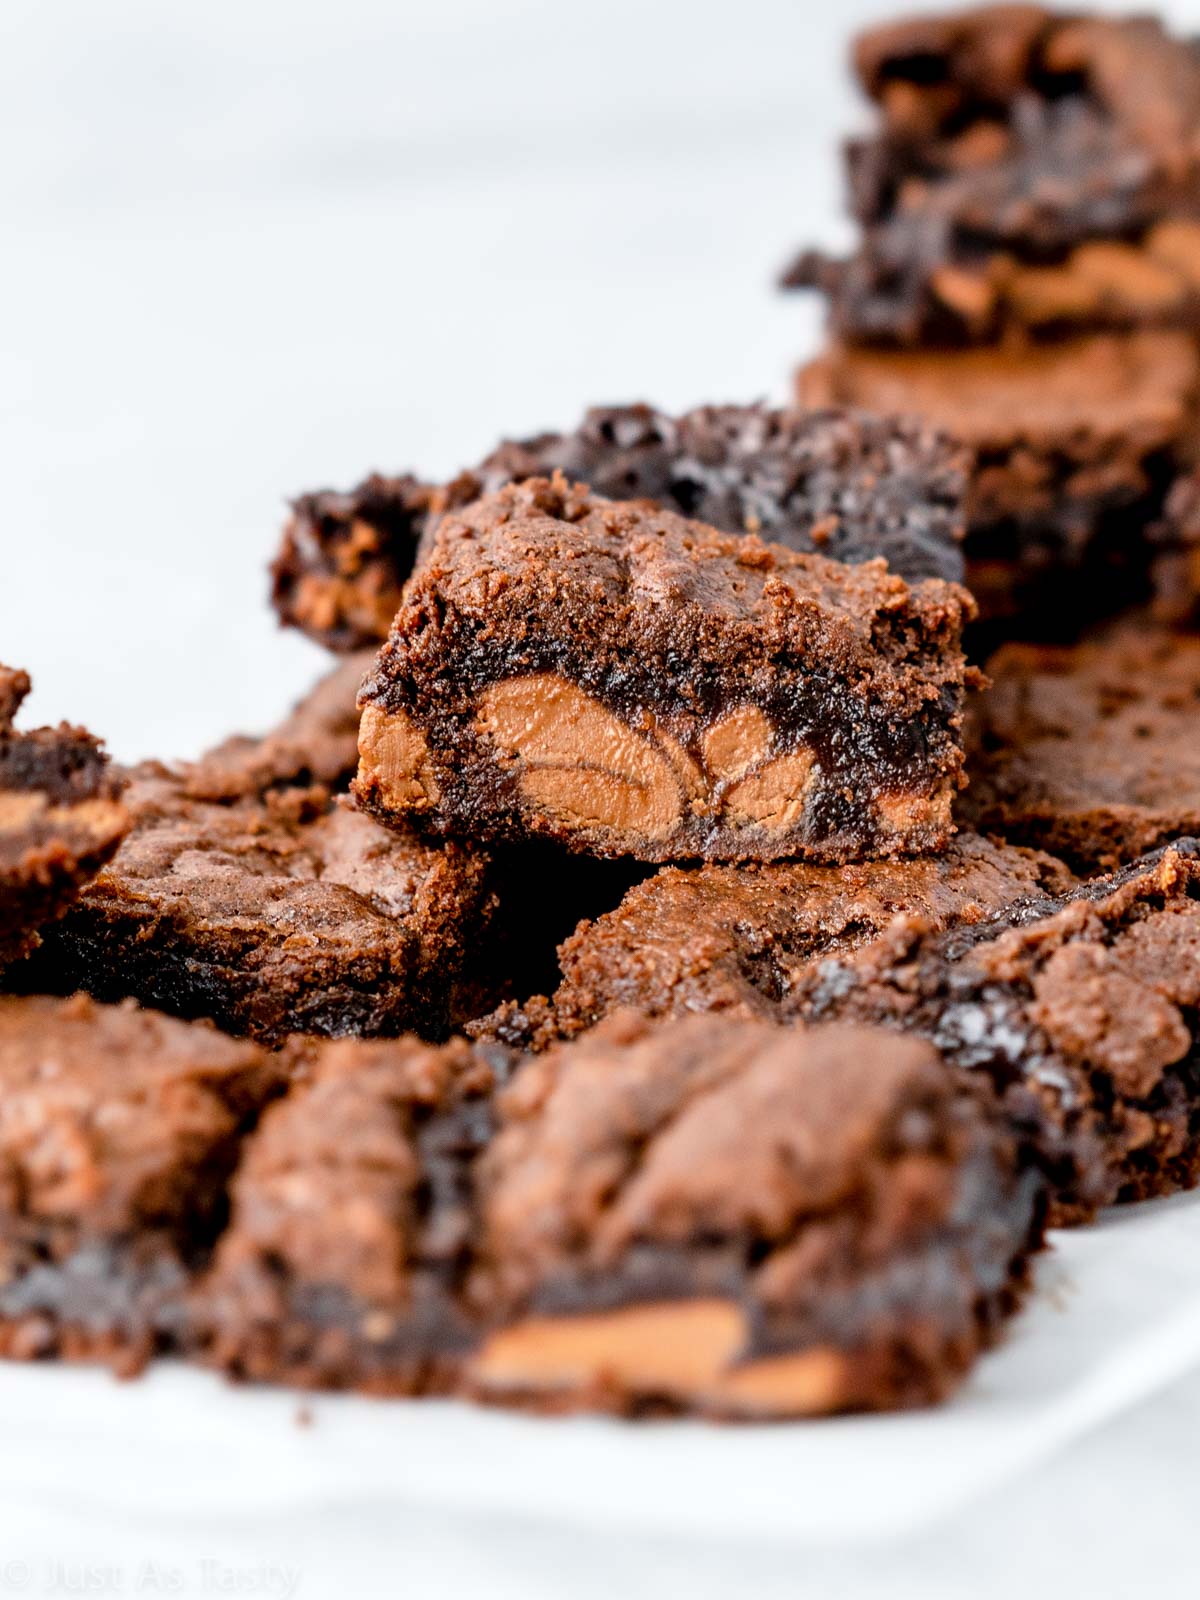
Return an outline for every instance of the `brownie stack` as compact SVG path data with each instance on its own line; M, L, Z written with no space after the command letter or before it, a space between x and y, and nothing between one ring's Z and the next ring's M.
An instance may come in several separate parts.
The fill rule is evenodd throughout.
M641 404L594 409L574 428L509 442L447 483L406 473L296 500L271 574L276 610L338 658L329 675L266 737L234 736L193 763L117 772L81 729L15 730L28 679L0 668L0 1353L104 1360L127 1372L168 1353L245 1378L403 1395L450 1394L527 1406L762 1419L928 1403L950 1392L1021 1304L1046 1221L1085 1225L1102 1207L1171 1194L1200 1180L1200 639L1188 633L1200 481L1188 475L1200 286L1191 276L1199 60L1152 22L1096 22L1010 7L877 30L857 56L885 127L850 153L864 245L849 263L806 256L792 276L830 292L837 343L801 377L817 408L718 405L671 416ZM973 588L1002 644L980 673Z
M971 582L986 618L1002 618L1026 632L1055 633L1157 587L1176 615L1194 604L1194 536L1182 497L1167 528L1161 527L1164 496L1195 453L1200 299L1200 53L1149 17L1101 18L1006 5L885 24L862 35L854 47L855 74L879 115L876 131L848 145L849 195L861 242L847 259L806 250L789 269L784 282L826 294L832 340L823 355L799 371L797 392L809 404L846 403L917 414L947 428L975 451L966 552Z

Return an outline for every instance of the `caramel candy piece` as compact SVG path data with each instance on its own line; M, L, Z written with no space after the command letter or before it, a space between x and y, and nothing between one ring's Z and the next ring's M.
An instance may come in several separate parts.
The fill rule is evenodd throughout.
M807 858L829 860L942 848L950 836L950 800L959 783L961 699L967 675L960 633L971 606L962 591L933 579L911 588L876 562L852 568L747 537L740 540L644 505L607 502L560 478L513 485L444 520L426 563L410 582L389 642L364 688L360 767L353 793L379 821L483 840L549 837L575 851L643 860ZM879 805L880 796L908 798L910 804Z

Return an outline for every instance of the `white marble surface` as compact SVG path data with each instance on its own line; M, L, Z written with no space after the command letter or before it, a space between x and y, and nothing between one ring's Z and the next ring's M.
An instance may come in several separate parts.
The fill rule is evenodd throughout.
M231 729L268 724L320 668L316 649L273 629L262 576L286 494L325 482L344 485L372 467L444 472L475 458L501 434L568 423L588 402L646 397L668 406L786 393L788 369L818 336L815 309L770 293L770 279L796 242L840 236L835 141L858 114L840 65L848 30L886 8L872 0L822 7L809 0L611 0L602 8L549 0L292 0L3 0L0 60L0 460L4 467L0 575L0 656L35 672L35 715L87 720L125 757L191 753ZM437 1512L387 1517L368 1504L319 1529L283 1515L224 1532L219 1550L197 1523L191 1558L241 1566L239 1593L266 1562L300 1566L300 1594L585 1597L613 1594L932 1596L1145 1592L1190 1570L1200 1379L1191 1379L931 1531L875 1549L806 1555L671 1537L582 1535L544 1521ZM48 1560L104 1562L153 1545L115 1518L92 1519L65 1490L37 1507L0 1495L0 1592L46 1592ZM194 1566L182 1593L222 1593L220 1572ZM1200 3L1169 7L1184 25L1200 29Z

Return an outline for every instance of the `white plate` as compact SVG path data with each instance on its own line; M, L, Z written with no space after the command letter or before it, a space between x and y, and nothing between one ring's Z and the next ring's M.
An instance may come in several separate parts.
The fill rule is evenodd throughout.
M284 1512L313 1524L354 1504L538 1515L578 1526L815 1543L876 1539L917 1529L1012 1475L1200 1363L1200 1196L1110 1214L1094 1229L1058 1235L1039 1272L1037 1294L1003 1347L987 1358L951 1405L927 1413L759 1427L530 1418L451 1403L381 1402L229 1387L206 1374L166 1365L131 1385L90 1370L0 1367L0 1402L5 1448L0 1454L0 1501L35 1511L70 1504L78 1515L155 1527L200 1519L215 1534Z

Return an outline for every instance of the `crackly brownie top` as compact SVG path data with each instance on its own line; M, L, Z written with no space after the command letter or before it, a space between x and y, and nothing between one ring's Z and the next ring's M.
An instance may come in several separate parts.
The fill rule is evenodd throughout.
M375 659L372 651L353 653L321 679L280 725L262 737L235 735L201 757L187 771L183 782L187 794L199 800L232 800L286 786L325 785L334 790L347 788L356 766L359 716L356 701L359 685Z
M818 550L834 559L856 562L883 556L902 577L960 579L964 463L959 452L924 424L838 411L776 410L762 405L701 407L675 418L644 403L590 409L577 429L502 444L477 467L438 487L412 478L373 475L348 494L320 492L296 500L273 571L274 601L282 617L337 650L386 638L405 578L430 547L440 517L509 482L548 475L558 468L611 500L652 499L665 508L733 533L755 532L796 550Z
M179 1022L131 1005L101 1006L79 995L69 1000L0 997L0 1257L25 1240L54 1255L81 1243L177 1227L216 1201L221 1170L229 1166L240 1128L282 1080L282 1064L248 1043L231 1040L205 1025Z
M1007 644L988 663L992 686L974 706L966 813L980 823L1067 856L1079 869L1111 867L1145 852L1170 837L1200 832L1200 744L1194 735L1200 718L1200 639L1163 630L1144 618L1133 619L1077 645L1060 647Z
M850 412L778 410L759 405L701 407L673 418L647 405L593 408L574 433L544 435L527 442L503 445L480 469L487 487L561 470L570 478L587 483L596 495L615 500L650 499L667 509L727 532L752 532L796 550L816 550L836 560L858 563L882 555L891 570L909 579L939 577L957 582L963 570L957 544L961 537L965 463L959 451L920 422Z
M524 1063L499 1097L500 1130L480 1163L481 1299L515 1310L570 1311L635 1298L733 1293L820 1316L822 1285L861 1274L952 1218L956 1205L987 1206L996 1193L989 1167L1003 1150L1011 1167L1013 1143L923 1042L854 1028L782 1029L767 1023L707 1016L654 1025L622 1012L588 1036ZM973 1199L954 1170L977 1156Z
M430 558L411 582L376 674L364 685L364 699L388 705L390 679L398 671L444 679L446 646L459 652L453 681L437 693L471 695L495 675L497 654L506 674L559 669L584 686L618 678L634 682L647 703L682 695L698 703L772 672L784 661L831 673L895 711L910 714L963 674L958 632L972 605L964 590L931 579L911 588L879 562L851 567L748 537L739 539L644 504L604 501L559 477L509 486L442 522ZM489 655L490 669L475 665Z
M128 795L134 828L113 865L88 894L88 905L99 911L170 919L197 938L220 937L262 964L273 949L279 959L318 961L322 951L367 951L412 936L436 959L444 926L455 922L465 900L480 895L487 861L477 852L455 845L430 845L404 833L384 830L340 800L331 802L323 790L292 790L232 805L194 801L185 792L179 776L152 765L137 771Z
M907 209L981 237L1012 241L1028 250L1047 252L1085 236L1121 234L1150 220L1165 205L1190 197L1200 159L1200 59L1187 40L1173 39L1156 19L1143 16L1114 18L1052 13L1036 6L1005 5L901 20L868 31L855 43L854 62L859 79L882 112L883 135L852 147L851 162L855 209L862 220L872 222Z
M360 1308L375 1306L412 1313L430 1292L455 1287L473 1238L470 1166L492 1129L490 1102L496 1081L495 1067L460 1040L436 1048L406 1037L387 1041L341 1041L309 1048L308 1080L270 1110L246 1148L232 1188L232 1222L218 1249L210 1295L217 1304L223 1293L252 1294L256 1277L299 1295L323 1289L339 1291Z
M1062 346L974 348L951 352L878 351L836 344L803 371L800 388L815 402L841 401L923 416L977 449L1007 449L1019 443L1042 455L1057 452L1072 461L1144 456L1177 443L1189 425L1200 366L1193 339L1179 332L1149 331L1125 335L1095 335L1073 341L1067 360Z
M1050 908L1017 907L987 922L935 934L918 919L897 919L883 939L808 973L788 1003L796 1016L892 1025L932 1039L949 1061L990 1075L1016 1119L1034 1132L1057 1183L1064 1217L1087 1216L1100 1204L1167 1191L1194 1181L1200 1113L1191 1079L1200 979L1200 845L1193 838L1158 852L1105 879L1091 880Z
M649 1014L730 1009L775 1016L798 976L816 962L877 938L897 914L919 915L934 927L986 919L1017 902L1028 903L1065 890L1074 880L1062 864L1043 854L999 844L975 834L960 834L942 856L831 867L786 862L732 867L666 868L632 888L614 910L580 926L558 951L564 979L550 1002L537 999L520 1008L508 1005L478 1026L508 1042L536 1048L587 1028L618 1006L629 1005Z

